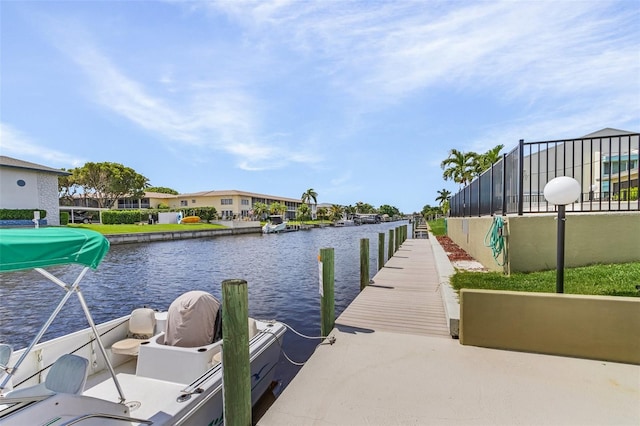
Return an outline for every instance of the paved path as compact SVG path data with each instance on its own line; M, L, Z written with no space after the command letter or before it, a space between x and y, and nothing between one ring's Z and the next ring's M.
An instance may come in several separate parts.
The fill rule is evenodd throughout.
M368 287L338 319L333 334L336 338L335 345L321 345L260 421L260 426L313 425L561 425L640 425L640 366L464 346L448 337L444 320L440 321L442 305L436 306L432 281L436 280L429 240L408 240L374 279L376 287ZM408 283L420 277L423 284Z

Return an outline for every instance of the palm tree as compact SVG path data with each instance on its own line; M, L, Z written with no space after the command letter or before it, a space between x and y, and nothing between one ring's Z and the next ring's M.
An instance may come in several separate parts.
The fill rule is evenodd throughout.
M272 202L269 207L269 211L271 214L280 215L284 215L287 210L287 206L284 204L280 202Z
M301 199L303 203L309 204L312 199L314 204L317 204L317 197L318 195L316 191L315 192L313 188L310 188L302 194Z
M316 191L312 188L310 188L302 194L301 199L302 203L310 204L310 201L313 200L314 206L317 206L317 197L318 195ZM315 220L316 218L314 214L316 209L311 209L311 218Z
M437 196L435 200L438 201L440 206L442 206L443 203L448 200L451 194L451 192L446 189L436 191L438 192L438 198Z
M264 203L260 202L256 202L253 206L253 215L259 219L257 220L262 220L264 216L264 215L269 213L269 207Z
M321 207L317 209L317 216L322 219L323 218L327 219L325 218L328 216L328 212L327 208L323 207Z
M480 155L476 155L474 175L479 176L485 171L491 168L494 163L501 159L500 151L504 148L504 145L500 144Z
M470 152L466 153L455 149L451 149L448 158L442 161L441 168L444 170L443 175L444 180L451 180L464 186L473 178L476 167L476 160L478 156L476 153Z
M308 220L310 217L311 210L308 204L301 204L298 209L297 212L298 220L303 221Z
M330 211L330 219L333 221L341 220L344 212L342 206L335 204L331 206Z

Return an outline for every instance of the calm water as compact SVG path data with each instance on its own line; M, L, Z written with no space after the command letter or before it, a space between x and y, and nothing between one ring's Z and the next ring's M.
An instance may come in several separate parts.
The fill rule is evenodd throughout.
M248 281L249 316L266 319L275 318L288 324L304 334L316 336L320 333L320 302L317 258L320 248L331 247L335 248L335 295L336 317L342 312L359 292L359 247L361 238L368 238L370 243L370 275L374 276L377 269L378 233L385 232L385 257L387 252L388 230L408 222L394 222L386 224L317 229L274 235L247 235L112 246L104 261L96 271L90 271L82 282L81 288L97 324L129 313L135 308L145 305L165 311L175 298L189 290L205 290L220 299L222 280L236 278ZM26 346L63 296L61 289L36 272L0 273L0 343L9 343L18 349ZM77 299L73 296L42 339L47 340L88 326ZM298 361L308 360L318 342L301 338L287 331L283 347L291 359ZM299 369L281 357L275 376L280 385L276 392L282 391ZM81 268L69 266L50 269L54 274L62 277L67 282L72 282Z

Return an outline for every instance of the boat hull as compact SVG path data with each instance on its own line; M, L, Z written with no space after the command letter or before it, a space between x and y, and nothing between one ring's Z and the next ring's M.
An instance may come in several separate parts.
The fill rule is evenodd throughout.
M12 379L13 386L21 388L43 382L47 371L37 373L67 352L80 348L74 353L89 360L89 377L82 395L57 394L40 401L30 403L10 413L0 398L0 425L48 424L59 425L81 415L100 413L149 420L155 425L223 425L221 341L197 348L179 348L163 345L165 313L158 313L157 334L147 344L142 346L138 357L113 354L108 348L107 352L126 398L125 404L120 404L117 391L106 370L106 363L96 346L91 329L82 330L35 346ZM285 328L282 324L257 321L257 332L250 340L252 406L268 390L273 380ZM96 326L106 347L125 337L128 329L128 316ZM122 421L102 417L85 420L80 424L123 425ZM24 350L13 354L9 366L22 355Z

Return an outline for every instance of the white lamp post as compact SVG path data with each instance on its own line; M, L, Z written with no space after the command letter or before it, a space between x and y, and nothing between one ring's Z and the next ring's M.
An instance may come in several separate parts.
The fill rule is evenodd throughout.
M563 176L554 178L545 185L543 193L546 200L550 203L558 206L557 245L557 264L556 293L564 293L564 256L565 234L565 206L578 200L581 190L580 185L578 181L570 177Z

